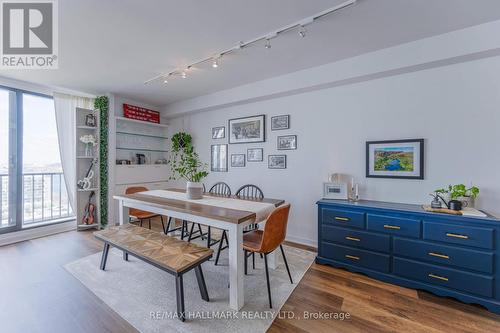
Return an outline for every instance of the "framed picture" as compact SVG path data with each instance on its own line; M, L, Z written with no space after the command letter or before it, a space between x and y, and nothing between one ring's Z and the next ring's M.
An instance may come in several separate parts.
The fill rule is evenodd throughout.
M265 142L265 115L260 115L258 116L246 117L242 118L234 119L229 120L228 124L229 132L229 144L242 143L246 143Z
M85 125L91 127L96 127L97 125L96 118L94 114L87 114L85 117Z
M268 155L268 168L271 169L286 169L286 155Z
M346 200L348 199L347 188L347 183L324 183L323 186L324 194L323 198L328 199L333 199Z
M223 126L219 127L216 127L212 128L212 139L220 139L225 138L225 127Z
M277 149L280 150L293 150L297 149L297 136L295 135L288 135L286 136L278 136L277 141Z
M272 131L289 129L290 127L290 116L288 115L278 115L280 116L275 116L271 117L271 129Z
M231 157L231 167L245 167L245 154L232 154Z
M263 160L263 148L249 148L251 149L247 149L247 161L250 162L262 162Z
M218 145L212 145L211 148L211 171L214 172L227 172L228 170L227 154L227 144L220 144Z
M424 139L412 139L408 140L374 141L366 142L366 177L381 178L423 179L424 179Z

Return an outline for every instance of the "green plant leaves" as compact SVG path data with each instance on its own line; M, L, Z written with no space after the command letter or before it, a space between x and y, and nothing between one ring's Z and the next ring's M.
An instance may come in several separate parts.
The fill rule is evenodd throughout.
M171 171L171 175L168 179L177 179L182 178L192 182L199 182L208 175L207 168L207 164L200 161L198 154L194 150L192 143L192 137L190 134L183 132L178 132L172 136L171 140L172 144L170 158L167 163L170 165Z

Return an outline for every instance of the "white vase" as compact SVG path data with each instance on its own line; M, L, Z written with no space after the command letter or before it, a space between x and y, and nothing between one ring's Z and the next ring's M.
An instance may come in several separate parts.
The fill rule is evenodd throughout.
M90 157L94 156L93 155L93 149L92 144L86 144L85 147L85 156Z
M200 182L190 182L188 181L186 185L186 190L187 198L190 199L195 200L204 198L203 197L203 184Z

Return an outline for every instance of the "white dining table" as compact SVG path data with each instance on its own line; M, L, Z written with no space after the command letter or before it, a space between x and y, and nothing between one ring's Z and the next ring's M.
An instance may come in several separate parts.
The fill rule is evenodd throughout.
M240 310L244 304L244 270L243 229L250 224L261 222L263 214L284 203L284 200L263 198L259 199L232 196L228 197L205 193L204 200L197 201L187 199L184 190L176 189L161 190L141 192L133 194L117 195L112 197L118 201L119 209L119 225L129 223L129 208L134 208L165 216L226 230L229 238L228 256L229 260L229 286L230 290L229 307L235 310ZM276 256L273 252L267 255L270 269L276 268ZM242 206L253 210L243 210Z

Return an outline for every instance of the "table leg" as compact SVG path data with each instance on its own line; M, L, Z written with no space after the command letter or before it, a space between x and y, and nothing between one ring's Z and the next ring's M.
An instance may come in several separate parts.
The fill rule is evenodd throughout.
M243 228L239 225L234 225L228 230L229 242L229 247L228 251L229 259L229 271L230 293L230 307L235 310L240 310L244 304L244 279L243 266L244 262L242 245L243 241Z
M123 225L129 223L129 209L128 207L124 206L123 200L119 200L119 225Z

